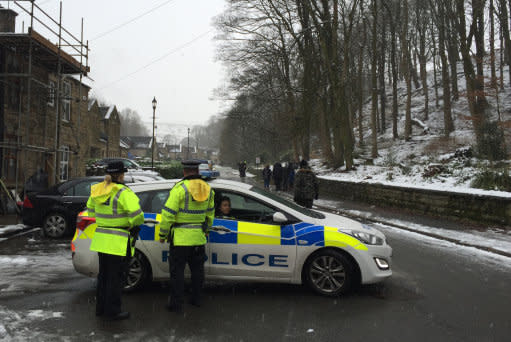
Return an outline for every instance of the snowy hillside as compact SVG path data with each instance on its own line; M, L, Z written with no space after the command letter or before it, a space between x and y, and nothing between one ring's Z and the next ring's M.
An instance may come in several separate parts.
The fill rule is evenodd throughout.
M435 189L464 191L468 189L477 174L489 168L491 164L488 160L477 159L475 151L475 138L472 123L469 119L468 101L464 95L466 87L462 66L460 63L458 67L460 99L452 104L452 113L455 130L448 139L443 136L443 123L442 90L439 86L439 106L435 107L435 96L433 74L432 70L428 75L429 95L429 118L425 120L424 109L425 98L422 90L412 87L412 119L418 120L426 126L425 130L413 124L412 140L406 142L402 137L404 132L406 91L404 82L399 85L399 106L398 131L400 138L394 141L392 137L391 106L391 85L387 85L387 105L386 109L387 125L385 134L378 139L378 158L370 162L370 131L367 127L364 132L365 146L356 148L356 170L347 172L342 168L336 170L328 169L322 165L321 160L312 160L313 169L323 176L342 180L375 182L408 186L410 185ZM508 77L508 67L504 66L504 90L498 93L501 118L503 122L511 120L511 90ZM497 104L495 92L486 85L487 99L490 105L488 112L492 121L497 120ZM369 126L371 106L370 102L364 107L365 127ZM507 147L511 138L510 128L504 128ZM509 169L509 161L500 162L500 170ZM354 135L359 137L355 126ZM489 76L489 68L485 71Z

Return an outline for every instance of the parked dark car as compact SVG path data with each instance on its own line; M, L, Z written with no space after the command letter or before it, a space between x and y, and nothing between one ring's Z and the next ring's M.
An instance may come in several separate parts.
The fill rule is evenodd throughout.
M27 193L23 201L22 216L23 223L30 226L40 226L45 236L53 238L58 238L71 235L75 229L76 219L77 215L85 206L90 193L90 186L100 182L105 178L100 176L89 177L79 178L61 183L41 192L33 193Z
M97 160L94 165L101 166L105 166L109 163L116 161L122 161L126 168L129 169L134 169L141 170L143 169L139 164L134 161L130 159L124 158L102 158L104 159Z

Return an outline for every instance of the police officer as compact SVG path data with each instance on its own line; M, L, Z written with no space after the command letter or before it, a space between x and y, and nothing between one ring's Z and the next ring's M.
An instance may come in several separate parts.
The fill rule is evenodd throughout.
M185 265L188 264L191 272L192 284L192 296L189 304L196 306L201 306L201 292L204 276L205 248L207 231L212 225L214 217L214 192L211 188L200 176L198 167L201 161L193 160L182 161L184 173L184 178L171 189L169 196L162 210L159 236L161 244L166 241L170 242L169 255L170 287L170 294L167 306L168 310L179 313L183 312L184 294L184 273Z
M139 199L124 183L124 174L127 170L122 161L108 163L104 182L91 186L91 194L87 203L88 216L96 217L97 227L91 243L90 250L98 252L99 260L99 268L96 298L96 316L102 316L109 320L120 320L129 318L129 312L121 312L121 293L126 277L127 264L134 251L134 244L130 239L130 231L144 222L144 216L139 204Z

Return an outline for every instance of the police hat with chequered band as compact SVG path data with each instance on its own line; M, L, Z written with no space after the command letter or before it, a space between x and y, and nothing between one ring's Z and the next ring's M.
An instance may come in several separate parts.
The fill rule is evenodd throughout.
M201 160L195 159L188 159L190 160L185 160L181 162L182 165L184 169L198 169L199 165L203 162Z
M124 173L128 171L128 169L127 169L122 161L115 161L108 163L107 167L105 171L109 174Z

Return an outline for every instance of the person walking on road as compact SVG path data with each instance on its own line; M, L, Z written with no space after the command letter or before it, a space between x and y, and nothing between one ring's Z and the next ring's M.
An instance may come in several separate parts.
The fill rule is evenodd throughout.
M300 163L300 169L296 173L295 177L294 192L294 201L298 204L307 208L312 208L313 202L314 199L318 199L318 195L319 185L316 176L308 166L307 160L302 160Z
M263 170L262 172L264 184L264 188L268 190L269 190L270 183L272 175L272 172L269 165L267 164Z
M129 318L130 312L121 312L121 292L125 282L129 259L134 255L134 242L136 238L138 226L144 223L144 215L139 204L139 198L124 183L124 174L127 170L121 161L109 163L106 170L107 174L104 181L91 187L91 194L87 202L88 216L96 218L97 227L91 242L90 250L98 252L99 260L99 271L97 281L96 304L96 316L102 316L108 320L120 320Z
M293 190L294 188L295 172L295 168L293 163L291 161L288 165L288 186L289 190Z
M280 191L281 190L282 176L282 167L280 162L276 162L274 165L273 170L273 174L274 182L276 187L276 191Z
M185 266L187 263L191 271L192 289L192 296L189 304L199 307L201 306L201 291L204 279L205 245L207 241L206 235L213 223L215 206L214 201L214 193L209 184L200 177L198 167L201 161L195 160L182 161L184 173L184 179L174 185L164 206L161 213L161 220L159 237L162 244L166 241L170 242L169 252L170 294L167 305L169 311L183 313L184 295L184 272Z

